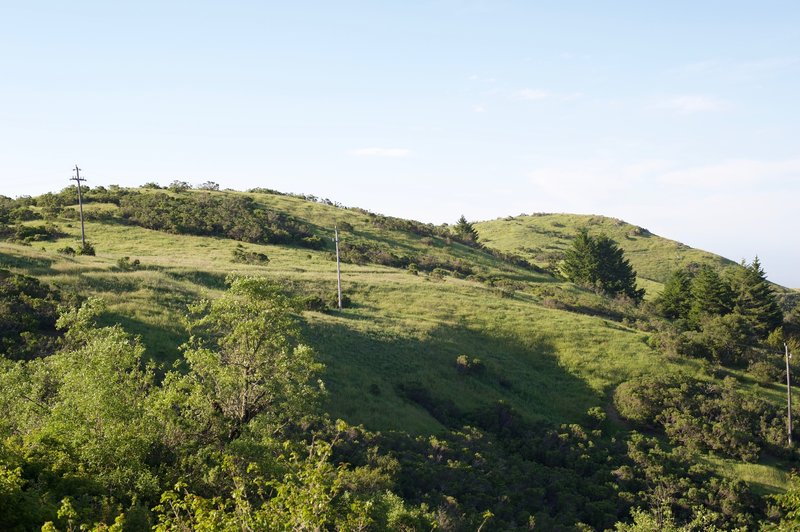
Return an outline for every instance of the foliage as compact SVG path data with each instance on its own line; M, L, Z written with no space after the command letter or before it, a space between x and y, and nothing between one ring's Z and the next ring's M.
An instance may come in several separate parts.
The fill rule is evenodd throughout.
M325 248L325 242L312 233L309 227L282 214L264 209L254 202L252 198L244 196L199 194L182 194L174 197L163 193L141 194L124 195L120 200L120 215L131 223L147 228L181 234L224 236L231 239L254 243L271 244L292 244L313 249Z
M458 238L464 243L477 244L479 239L478 234L472 223L468 222L464 216L462 215L457 222L453 229Z
M596 236L590 236L586 228L580 230L574 239L571 248L567 250L562 267L563 274L570 280L576 283L596 287L608 295L624 295L635 301L641 301L644 295L644 290L636 288L636 275L621 249L613 240L603 234Z
M314 379L323 367L314 360L311 349L297 341L298 329L292 314L294 303L281 293L279 286L264 279L244 277L233 279L226 295L212 302L202 301L190 306L192 320L188 325L192 336L182 349L189 368L184 385L193 395L192 401L204 404L207 413L219 427L217 437L229 440L236 438L253 418L260 417L276 430L303 417L320 392L320 386Z
M232 254L233 256L232 261L237 263L252 264L260 264L265 265L269 263L270 259L266 254L248 250L240 244L234 248Z
M762 340L766 339L769 334L783 323L783 315L774 292L766 279L765 273L757 257L749 264L742 262L741 267L733 271L732 277L733 305L733 311L738 315L742 316L747 325L749 336Z
M711 450L723 456L733 457L749 462L757 460L762 450L766 448L775 453L785 454L790 452L784 437L784 415L773 405L758 397L737 391L734 379L729 378L720 383L701 381L685 377L672 376L668 377L649 377L623 383L615 390L614 403L621 416L643 427L663 429L670 441L696 450Z
M16 274L0 269L0 356L13 359L29 359L45 355L54 350L57 333L55 325L58 315L58 307L62 299L60 293L32 277Z

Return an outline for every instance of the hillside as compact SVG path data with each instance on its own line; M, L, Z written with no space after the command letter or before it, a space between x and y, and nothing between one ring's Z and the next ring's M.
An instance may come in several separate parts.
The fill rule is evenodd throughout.
M605 231L621 245L648 291L659 290L671 270L692 261L727 266L732 262L613 219L567 215L521 216L474 224L487 250L450 236L449 229L381 216L359 209L347 209L327 201L268 192L166 191L143 189L88 195L86 233L96 250L96 256L67 255L59 250L80 245L80 228L72 202L49 218L60 234L28 244L0 242L0 267L35 277L68 293L101 296L108 305L102 323L120 323L126 331L141 336L147 357L166 368L181 356L177 347L188 339L184 319L187 304L202 298L217 298L224 292L229 274L265 276L306 301L301 333L326 366L322 376L327 392L323 401L327 414L368 430L430 436L471 424L502 404L530 424L592 424L591 408L599 406L609 419L602 426L611 434L625 434L631 426L618 418L611 395L619 384L646 376L674 375L711 382L721 376L733 377L737 389L781 406L784 395L779 383L760 384L742 368L715 369L703 360L660 353L644 311L583 289L547 273L547 266L565 250L577 228L585 225ZM296 239L282 243L257 243L203 234L187 234L188 229L157 230L146 227L158 214L152 205L149 219L139 219L129 200L119 201L120 194L131 197L186 198L187 205L242 207L275 224L269 238ZM757 493L785 490L787 480L781 461L771 456L757 464L712 455L703 458L724 476L746 480ZM342 282L349 304L342 312L321 308L335 296L336 278L331 239L333 226L339 227L343 251ZM477 371L467 371L458 358L476 361ZM41 226L41 220L27 220L22 227ZM42 214L44 201L30 207Z
M508 217L474 224L482 240L486 245L508 252L516 253L536 264L545 267L559 260L579 227L585 227L594 232L603 232L616 241L624 251L639 276L641 284L651 292L657 290L659 284L663 283L672 271L688 263L694 262L726 266L734 264L731 260L650 233L647 229L613 218L590 215L560 214L534 214Z

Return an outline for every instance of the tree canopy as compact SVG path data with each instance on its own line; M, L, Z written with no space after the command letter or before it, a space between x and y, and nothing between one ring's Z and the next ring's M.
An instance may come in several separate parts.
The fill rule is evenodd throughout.
M624 255L623 251L614 240L603 234L594 236L589 234L586 228L580 230L574 239L570 248L566 251L562 269L563 274L574 283L595 287L610 296L624 295L636 301L641 301L644 296L644 289L636 289L636 273Z

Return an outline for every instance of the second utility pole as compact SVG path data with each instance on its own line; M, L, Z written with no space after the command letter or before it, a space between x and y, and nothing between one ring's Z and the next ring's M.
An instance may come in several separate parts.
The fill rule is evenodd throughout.
M792 445L792 394L790 376L790 366L789 362L791 357L787 343L784 341L785 352L785 356L787 379L787 393L788 415L788 441L790 448Z
M341 310L342 308L342 299L341 278L340 261L339 246L338 229L335 225L335 239L334 237L336 252L337 276L338 309Z
M86 244L84 224L84 220L82 206L82 197L81 182L86 180L81 178L79 173L80 169L76 164L74 169L76 173L76 176L70 179L77 182L79 205L81 227L82 249L85 250L86 248Z

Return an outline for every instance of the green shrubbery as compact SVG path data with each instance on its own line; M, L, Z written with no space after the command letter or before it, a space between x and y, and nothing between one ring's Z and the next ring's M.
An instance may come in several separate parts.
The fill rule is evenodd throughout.
M718 454L751 462L756 461L764 449L779 454L791 453L785 435L785 417L782 411L766 400L738 390L735 379L727 378L721 382L702 381L683 376L650 376L627 382L619 386L614 395L614 403L621 416L645 428L658 428L663 430L672 443L696 450L712 451Z

